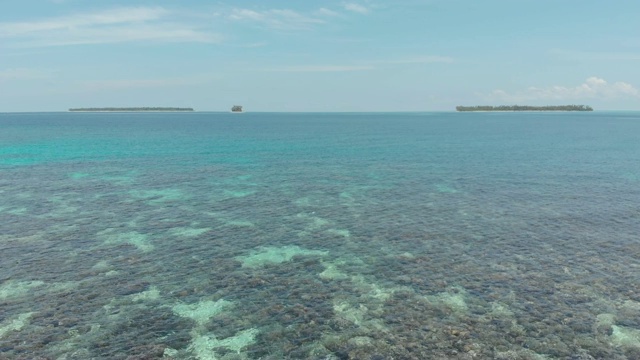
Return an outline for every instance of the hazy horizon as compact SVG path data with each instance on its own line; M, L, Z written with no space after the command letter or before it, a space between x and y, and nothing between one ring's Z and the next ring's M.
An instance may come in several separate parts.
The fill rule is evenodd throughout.
M380 111L373 110L369 111L363 110L356 110L352 111L346 110L325 110L321 111L305 110L284 110L280 111L274 110L261 110L257 111L243 110L243 113L289 113L293 114L298 113L342 113L365 114L370 113L374 114L397 113L442 113L459 112L454 109L450 110L378 110ZM230 110L201 110L195 109L192 111L155 111L151 110L147 111L80 111L58 110L53 110L31 111L27 110L21 111L0 111L0 114L35 113L88 113L92 112L101 113L187 113L230 113ZM523 110L521 111L473 111L476 112L508 113L518 113L586 113L584 112L557 110ZM640 110L634 109L595 109L589 112L640 112Z
M329 1L321 3L263 2L247 0L237 5L191 0L181 2L157 1L151 6L148 2L119 0L98 4L84 0L29 0L0 4L0 112L64 111L72 107L117 107L162 106L191 107L200 111L225 111L236 103L253 112L339 112L454 111L456 105L551 105L582 104L592 106L597 111L640 111L640 73L636 70L640 54L640 43L635 33L639 3L611 4L593 0L578 2L488 0L484 2L431 0Z

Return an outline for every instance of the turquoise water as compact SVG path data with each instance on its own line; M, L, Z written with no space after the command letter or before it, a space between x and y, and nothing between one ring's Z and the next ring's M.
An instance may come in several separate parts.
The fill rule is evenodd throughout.
M275 113L60 113L0 114L0 358L17 359L486 359L639 359L640 347L640 113L572 113L279 114Z

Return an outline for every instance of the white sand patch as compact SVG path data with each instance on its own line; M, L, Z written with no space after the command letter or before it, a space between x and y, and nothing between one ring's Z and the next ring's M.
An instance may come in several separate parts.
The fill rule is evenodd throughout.
M163 357L166 358L177 358L179 354L179 351L175 349L167 347L164 351L163 353Z
M511 350L503 352L496 352L496 359L499 360L525 359L538 360L546 360L550 359L548 356L539 354L531 350L527 349L521 350Z
M88 177L91 174L80 172L69 173L69 177L73 179L80 179Z
M60 196L52 196L49 200L57 205L55 211L46 215L50 216L54 216L58 215L69 214L78 212L79 208L76 206L70 204L71 201Z
M613 332L610 337L611 343L616 346L625 347L633 347L640 348L640 330L634 328L623 326L612 325Z
M135 247L144 252L148 252L153 250L154 246L148 239L148 235L140 233L134 231L121 233L116 233L110 229L99 233L98 232L98 236L106 237L105 244L109 245L112 244L129 244Z
M93 266L92 265L92 270L103 272L101 271L108 271L111 267L107 261L106 260L102 260L98 262Z
M293 246L273 247L262 247L257 250L252 251L249 255L236 257L236 260L240 261L243 267L258 267L270 264L277 264L290 261L294 256L324 256L328 255L328 251L309 250L298 247L299 246L291 245Z
M325 265L325 270L319 274L320 277L324 279L335 280L342 280L347 279L350 277L348 275L344 273L339 270L338 269L336 264L327 263L323 263L324 267Z
M22 296L28 293L33 289L44 285L45 283L42 281L16 281L10 280L0 285L0 300L16 297Z
M363 328L381 331L385 331L386 329L383 321L377 317L371 318L367 315L371 313L375 314L379 313L380 304L371 304L373 308L360 304L353 305L346 301L338 300L334 300L333 309L336 317L342 321L346 321Z
M149 200L148 201L149 204L156 205L172 201L176 201L185 199L185 196L181 190L177 189L167 188L169 189L153 190L133 190L128 193L135 199Z
M379 301L384 301L386 300L397 291L406 290L411 290L406 287L400 287L386 288L378 285L374 283L368 282L363 276L359 275L354 275L356 276L351 276L351 280L356 288L370 298Z
M0 235L0 242L7 242L11 241L23 243L40 242L48 241L42 236L44 235L39 233L37 234L32 235L17 237L9 235Z
M635 312L640 311L640 302L635 301L631 300L627 300L622 304L621 309L624 310L629 311L633 311Z
M215 301L203 301L193 304L180 304L173 306L172 310L176 314L182 317L192 318L198 325L202 325L209 321L214 316L233 305L233 303L222 299Z
M615 322L617 317L613 314L604 313L602 314L597 315L595 325L596 329L598 327L608 327L612 326Z
M304 213L298 213L297 215L296 213L296 218L306 221L310 222L310 223L306 228L310 230L316 230L326 226L331 222L321 217L311 216Z
M349 230L339 229L328 229L327 232L331 234L341 236L347 238L348 238L351 236Z
M241 227L255 227L255 226L252 222L241 220L229 220L231 221L226 221L226 225L230 226Z
M24 215L28 213L28 209L25 207L22 207L13 209L9 210L6 210L7 213L14 215Z
M363 304L358 304L357 306L353 306L349 303L344 301L334 301L333 309L337 316L341 317L343 319L353 323L358 326L362 325L365 316L369 309Z
M511 318L514 317L514 313L509 309L508 305L498 302L493 302L492 305L491 303L492 307L491 313L493 317L507 318Z
M75 281L69 281L67 282L57 282L51 283L46 286L47 290L52 292L65 291L76 288L79 284L81 282Z
M454 313L465 313L469 310L465 300L467 295L466 290L460 287L456 287L449 292L445 292L439 293L435 295L431 295L423 296L422 298L432 304L445 307L450 309Z
M29 322L29 320L34 313L32 311L27 313L23 313L14 318L1 323L0 324L0 338L12 331L19 331L23 329Z
M445 184L437 184L435 186L438 192L443 193L456 193L459 191Z
M296 206L305 207L313 205L311 199L307 197L303 197L295 200L294 203Z
M140 172L135 170L134 171L130 171L120 174L111 173L109 174L99 175L96 177L100 180L110 182L115 185L120 185L129 186L133 184L136 180Z
M365 347L373 345L374 341L371 337L363 336L355 336L357 337L350 338L348 341L349 345L359 347Z
M349 200L353 200L353 196L349 192L343 191L345 192L341 192L339 195L340 198Z
M136 294L131 295L131 298L133 302L142 301L155 300L160 298L160 293L156 286L151 286L149 289L143 292Z
M254 328L242 331L231 337L219 340L213 334L196 336L189 345L187 349L193 352L199 360L217 360L218 358L214 350L218 348L225 348L239 354L242 349L254 343L256 335L260 332L257 329Z
M170 233L175 236L190 237L195 237L203 234L211 230L211 228L197 228L181 227L177 227L179 228L175 228L171 229Z
M254 190L237 190L233 191L229 190L224 190L224 195L222 195L226 198L240 198L252 195L256 193L256 191Z

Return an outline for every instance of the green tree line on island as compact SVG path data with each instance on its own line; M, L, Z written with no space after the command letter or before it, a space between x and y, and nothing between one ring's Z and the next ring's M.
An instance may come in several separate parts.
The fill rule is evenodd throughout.
M70 108L69 111L81 111L85 112L92 111L117 111L124 112L147 111L194 111L194 108L166 107L102 107L98 108L94 107L88 108Z
M468 111L593 111L592 107L585 105L562 105L540 106L511 105L511 106L504 105L500 106L457 106L456 110L461 112Z

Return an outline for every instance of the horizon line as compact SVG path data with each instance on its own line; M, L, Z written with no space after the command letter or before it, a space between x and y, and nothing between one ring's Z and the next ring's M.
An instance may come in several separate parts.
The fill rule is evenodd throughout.
M350 110L324 111L317 111L313 110L309 111L304 110L296 111L261 110L251 111L244 111L241 113L447 113L445 112L458 113L461 111L451 110L413 110L409 111L403 110L370 110L372 111L358 110L354 111ZM0 114L27 113L234 113L228 110L194 110L190 111L80 111L58 110L24 111L0 111ZM588 112L640 112L640 109L596 109ZM515 112L533 112L537 113L552 112L583 113L579 111L535 111L501 111L506 113ZM495 111L485 111L488 112L497 112Z

